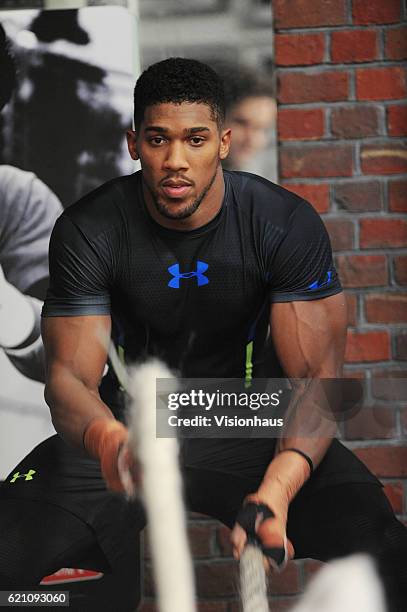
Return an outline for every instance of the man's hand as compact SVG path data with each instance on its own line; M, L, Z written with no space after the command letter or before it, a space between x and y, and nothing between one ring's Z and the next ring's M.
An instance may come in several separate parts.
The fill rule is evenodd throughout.
M239 559L248 539L256 541L261 547L271 567L278 570L282 569L288 560L294 557L294 549L292 544L286 537L286 525L289 505L302 486L310 476L310 467L304 457L288 449L279 453L270 464L257 492L246 497L245 504L239 513L231 537L234 548L234 557Z
M84 436L84 446L88 453L93 457L99 459L102 473L104 479L108 488L115 492L124 493L130 497L134 497L136 491L136 487L140 482L140 469L133 457L128 445L128 439L129 433L126 427L120 422L113 418L106 418L102 417L93 419L86 429Z
M244 504L238 514L235 525L231 534L231 539L233 546L233 552L235 559L239 559L248 541L256 542L261 548L264 554L266 570L271 568L280 571L284 568L288 560L294 557L294 549L292 544L286 537L286 526L288 505L281 499L271 507L270 503L266 501L256 492L246 497Z

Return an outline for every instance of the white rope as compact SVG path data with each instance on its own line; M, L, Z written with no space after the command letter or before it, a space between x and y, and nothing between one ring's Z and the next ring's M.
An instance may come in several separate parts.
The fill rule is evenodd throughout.
M386 612L386 607L383 587L379 579L373 559L364 554L356 554L340 559L334 560L327 564L314 576L298 604L293 607L291 612Z
M247 544L241 556L240 563L240 581L241 597L243 612L269 612L269 608L267 598L267 586L265 569L263 563L263 553L259 547L251 544Z
M129 413L130 447L141 466L142 476L142 495L149 523L149 531L158 603L161 612L195 612L196 608L195 602L194 577L186 530L186 519L183 501L182 482L178 464L178 441L174 438L156 438L156 378L172 379L174 388L170 391L176 391L177 381L165 365L157 360L152 360L132 370L128 389L132 400Z
M176 439L156 438L156 378L173 380L173 388L167 392L176 392L177 382L166 366L158 360L152 360L134 369L129 377L126 369L117 356L113 343L109 343L109 355L112 366L121 383L132 399L129 416L130 443L134 457L141 463L143 478L142 483L143 497L150 526L150 539L158 597L158 604L161 612L192 612L196 611L193 567L186 532L186 520L182 497L182 482L178 464L178 444ZM262 552L258 547L250 544L245 547L240 562L240 583L243 612L269 612L267 597L267 585Z

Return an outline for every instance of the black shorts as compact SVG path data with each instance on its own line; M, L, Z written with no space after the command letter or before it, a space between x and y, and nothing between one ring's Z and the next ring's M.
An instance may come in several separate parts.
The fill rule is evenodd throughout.
M120 543L131 532L141 530L145 524L144 512L139 503L126 501L122 496L107 491L97 462L82 452L67 445L59 436L55 435L39 445L14 468L0 487L0 499L16 499L46 502L69 511L92 528L100 546L112 566L120 553ZM181 464L184 477L187 506L190 510L208 514L231 526L245 496L256 490L274 453L275 440L242 440L238 439L222 440L195 439L185 441L181 451ZM335 439L325 457L297 498L306 500L317 492L338 485L354 483L370 483L376 486L381 484L354 455Z

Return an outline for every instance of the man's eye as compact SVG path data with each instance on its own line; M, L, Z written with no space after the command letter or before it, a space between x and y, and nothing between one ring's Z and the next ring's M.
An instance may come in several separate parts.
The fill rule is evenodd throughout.
M151 137L150 142L154 145L158 146L160 145L164 142L164 138L160 136L156 136L152 138Z
M199 136L192 136L190 140L191 144L195 146L199 146L199 145L203 144L204 140L204 138Z

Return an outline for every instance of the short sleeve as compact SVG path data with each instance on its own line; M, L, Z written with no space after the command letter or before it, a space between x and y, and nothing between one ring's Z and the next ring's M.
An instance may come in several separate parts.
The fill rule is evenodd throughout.
M7 280L21 291L25 292L38 281L48 277L48 248L50 235L55 222L62 211L62 207L58 199L52 191L42 182L35 175L10 166L0 166L0 205L2 221L0 231L0 262L3 268Z
M333 262L332 251L328 234L321 219L311 205L304 201L293 211L290 217L287 228L274 253L269 254L269 268L267 272L271 290L270 294L271 302L282 302L320 299L341 292L342 288Z
M110 314L110 275L108 263L103 255L108 250L103 245L103 236L101 242L91 241L65 213L57 220L51 237L49 255L50 281L49 287L42 312L42 317L61 316L102 315Z

